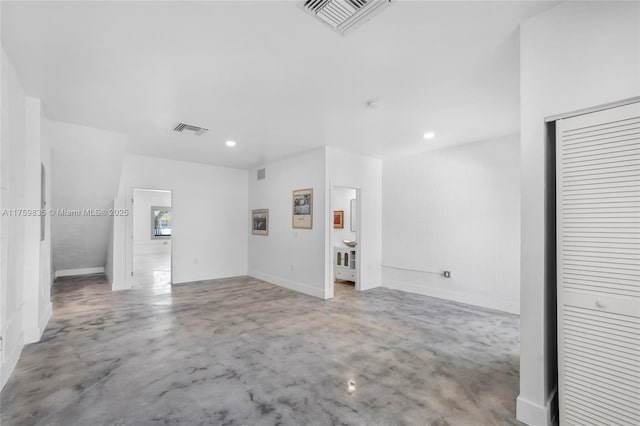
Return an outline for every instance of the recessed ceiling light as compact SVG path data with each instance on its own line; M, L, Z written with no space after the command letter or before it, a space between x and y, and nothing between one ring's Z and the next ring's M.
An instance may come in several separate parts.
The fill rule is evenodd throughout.
M424 139L433 139L435 137L435 133L433 132L428 132L423 135Z
M225 142L226 146L230 147L234 147L236 146L236 142L231 140L229 140Z

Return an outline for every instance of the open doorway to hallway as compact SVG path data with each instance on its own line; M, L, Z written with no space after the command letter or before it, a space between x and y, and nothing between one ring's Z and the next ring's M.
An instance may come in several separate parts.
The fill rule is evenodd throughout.
M357 195L358 191L354 188L341 187L335 186L332 194L333 216L333 226L331 234L333 261L333 287L334 298L359 289L358 280L358 258L357 209L358 204Z
M171 263L172 213L172 191L165 190L133 189L133 288L152 289L156 290L169 289L172 281Z

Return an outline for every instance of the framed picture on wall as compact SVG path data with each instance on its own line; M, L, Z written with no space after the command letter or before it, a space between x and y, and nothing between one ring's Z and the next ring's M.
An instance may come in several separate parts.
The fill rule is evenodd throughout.
M313 189L301 189L293 191L293 198L292 202L293 206L292 217L292 224L293 228L312 229L313 195Z
M344 228L344 211L342 210L337 210L339 211L334 211L333 227L341 229Z
M268 235L269 209L256 209L252 211L252 234L257 235Z

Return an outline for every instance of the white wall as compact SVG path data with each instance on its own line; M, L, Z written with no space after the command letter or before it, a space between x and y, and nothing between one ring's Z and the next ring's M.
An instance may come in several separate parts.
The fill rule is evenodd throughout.
M357 237L358 243L358 262L360 266L358 282L360 290L367 290L381 285L382 233L381 213L382 209L382 160L346 152L332 147L327 147L326 152L327 201L331 199L331 191L334 186L354 188L358 189L358 209L359 233ZM331 297L333 293L333 248L336 243L332 241L331 232L327 232L325 242L325 275L326 279L325 286L326 297ZM327 215L327 225L329 231L332 227L333 218L331 202L327 202L326 211L331 213Z
M129 240L127 242L127 218L119 216L110 217L109 238L105 263L105 273L113 291L131 288L131 284L128 282L127 269L127 253ZM120 189L118 193L118 197L114 199L112 205L115 210L120 210L124 211L128 208L123 181L121 179ZM131 271L128 272L130 277Z
M25 332L25 343L30 343L39 340L38 315L40 260L40 218L35 216L21 218L25 228L23 276L23 295L25 302L23 308L23 324ZM25 158L24 181L25 189L23 207L29 209L40 210L40 164L41 108L39 99L25 98Z
M640 95L640 2L565 2L527 21L521 27L521 140L522 180L521 319L520 395L517 406L517 418L531 426L551 424L553 401L556 387L555 307L555 284L551 261L545 257L554 241L554 236L545 237L545 194L548 186L554 184L545 177L546 157L554 155L546 148L544 118Z
M172 190L172 245L173 251L172 264L173 284L234 276L247 275L247 229L249 217L248 212L247 171L136 155L126 155L122 172L119 192L114 204L115 208L127 208L132 211L131 199L134 188ZM133 218L131 214L125 217L115 217L113 225L113 279L112 288L116 290L132 288L131 276L133 255Z
M37 240L40 246L39 304L38 325L39 332L41 336L52 314L51 289L53 282L52 246L51 233L51 217L48 213L44 219L44 241ZM49 208L51 197L51 148L50 141L47 135L47 127L50 123L40 107L41 127L41 134L40 141L41 145L40 156L40 160L45 169L45 186L44 190L45 208ZM40 180L37 185L40 187Z
M52 312L52 306L50 301L51 269L50 226L50 217L47 213L45 217L45 230L48 238L41 242L41 216L32 216L23 218L25 229L24 277L23 290L24 294L23 323L25 333L24 337L25 343L37 342L42 334ZM46 181L45 195L49 200L50 192L50 147L44 134L45 126L45 119L41 106L40 100L27 97L25 101L26 112L25 155L25 185L24 208L35 211L41 209L41 166L45 163Z
M51 121L47 125L47 137L51 144L51 172L52 190L51 207L55 209L81 210L85 209L108 209L116 196L118 188L127 140L125 135L84 126ZM103 268L106 260L111 218L107 216L66 216L56 215L51 218L52 234L52 250L54 266L57 275L90 270L94 268Z
M249 171L249 209L269 209L269 236L251 235L250 222L246 221L244 229L245 235L249 234L249 275L256 277L275 284L321 298L325 298L325 230L328 226L326 221L329 216L325 210L325 149L322 148L283 159L260 167L266 168L266 179L257 181L256 169ZM292 224L292 190L313 188L313 220L312 229L293 229Z
M342 188L338 187L333 189L332 206L332 211L342 210L344 213L343 228L331 228L333 245L343 247L345 246L340 242L343 240L356 240L356 233L350 230L351 221L350 220L350 204L351 200L356 198L356 189Z
M133 220L134 254L161 253L171 253L171 239L151 239L151 206L171 207L171 192L163 191L151 191L138 189L134 189Z
M0 383L3 387L16 364L24 343L23 318L23 297L25 222L22 217L10 216L0 216L0 322L3 341L3 349L0 353L1 360ZM25 152L26 140L25 95L17 75L3 49L2 51L1 76L1 144L0 151L1 181L0 208L5 209L23 209L25 194Z
M109 217L108 231L107 244L107 252L105 260L104 272L107 278L108 282L112 286L112 290L113 290L114 264L114 242L115 238L114 231L114 217ZM114 208L115 204L115 201L112 201L109 206L109 208ZM125 248L123 248L124 253ZM119 274L122 276L124 274Z
M519 312L519 265L520 227L519 140L517 135L497 140L472 143L456 147L385 160L383 167L383 284L388 287L515 313ZM440 275L445 270L452 271L452 277L448 279Z
M0 388L5 384L16 364L24 343L31 343L39 340L51 313L50 290L50 238L40 242L40 220L38 216L8 214L0 216L0 334L4 340L0 357ZM18 77L3 49L0 72L1 77L0 166L0 209L10 211L14 209L40 210L41 177L41 162L48 165L50 157L48 141L42 136L45 120L39 99L26 98ZM49 186L44 192L49 195Z

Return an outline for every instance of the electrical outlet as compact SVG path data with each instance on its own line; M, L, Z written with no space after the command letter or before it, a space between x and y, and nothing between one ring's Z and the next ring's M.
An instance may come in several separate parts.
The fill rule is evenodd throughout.
M450 278L451 276L451 272L449 271L445 271L444 270L443 275L446 278Z

